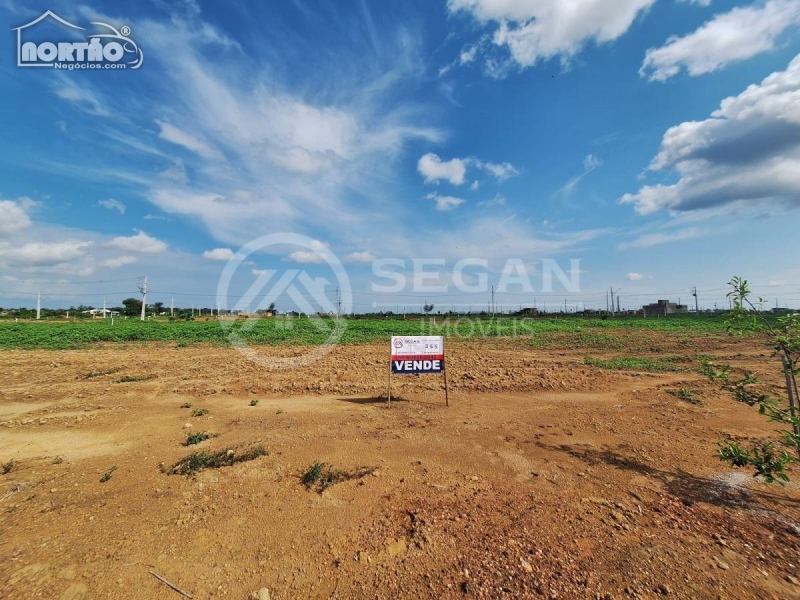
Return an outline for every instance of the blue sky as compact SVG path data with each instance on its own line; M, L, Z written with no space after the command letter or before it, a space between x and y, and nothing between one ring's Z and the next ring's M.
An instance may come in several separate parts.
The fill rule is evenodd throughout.
M7 31L0 112L4 142L0 152L0 306L32 305L40 289L47 305L116 303L136 293L136 277L147 275L152 293L149 300L213 306L223 268L244 244L268 234L291 233L308 237L307 246L273 245L240 261L229 293L240 297L264 271L300 270L329 281L324 292L333 299L336 285L326 258L344 263L356 311L436 302L440 307L486 305L491 284L499 290L497 302L508 306L552 303L605 307L605 290L620 288L624 306L635 307L660 297L688 300L691 286L700 288L704 307L724 304L725 284L734 273L748 277L771 302L800 307L800 272L796 258L800 165L800 0L725 2L721 0L575 0L532 0L199 2L77 3L56 1L36 7L16 0L0 0L0 21ZM68 70L17 67L16 29L48 11L93 33L95 21L128 28L145 59L138 70ZM50 19L28 30L35 40L80 41L83 36ZM574 284L545 286L546 264L557 264ZM391 294L379 291L389 271L404 275L407 285ZM290 291L278 307L291 308ZM519 282L520 267L532 285Z

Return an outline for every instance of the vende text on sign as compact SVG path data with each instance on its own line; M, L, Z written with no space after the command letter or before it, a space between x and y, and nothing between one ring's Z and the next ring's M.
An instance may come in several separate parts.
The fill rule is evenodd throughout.
M392 348L391 357L391 374L408 374L439 373L444 370L444 353L443 336L392 336L391 341Z

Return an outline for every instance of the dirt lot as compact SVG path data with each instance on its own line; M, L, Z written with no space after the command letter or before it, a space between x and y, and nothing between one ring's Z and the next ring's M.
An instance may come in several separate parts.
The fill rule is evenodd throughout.
M248 598L251 592L267 587L273 599L326 598L800 598L800 488L767 487L715 459L715 441L729 434L750 441L769 435L772 427L746 406L739 405L694 372L643 373L605 370L583 364L587 349L538 349L511 341L449 344L450 408L445 407L440 377L394 377L393 389L402 399L386 407L387 347L343 346L307 368L289 372L267 372L229 348L152 345L108 346L82 351L7 351L0 354L0 461L16 461L0 479L0 597L9 599L182 598L150 573L157 573L196 598ZM775 361L756 342L710 338L693 341L661 338L658 352L690 358L701 351L766 374L775 371ZM267 456L191 476L167 475L160 471L196 449L241 451L261 443ZM303 486L299 477L317 460L356 475L321 492ZM183 447L188 431L220 434L191 448ZM667 392L686 387L703 402L694 405ZM265 350L279 355L298 353L303 349Z

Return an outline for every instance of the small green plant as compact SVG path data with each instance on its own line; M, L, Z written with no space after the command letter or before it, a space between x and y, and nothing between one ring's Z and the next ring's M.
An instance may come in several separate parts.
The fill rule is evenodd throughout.
M310 466L300 477L301 483L309 489L315 489L318 493L322 493L330 486L343 481L360 478L375 472L376 468L363 467L351 472L334 469L332 465L322 462L317 461Z
M14 470L17 465L16 461L12 459L7 462L3 463L2 464L2 472L3 474L7 474Z
M256 406L259 404L259 400L258 399L254 399L249 402L249 406Z
M188 402L184 402L180 407L181 408L187 409L191 408L192 404Z
M218 437L219 434L215 434L204 432L191 432L187 434L187 438L184 444L186 446L195 445L200 443L206 440L214 437Z
M692 391L687 388L683 387L676 390L668 390L668 393L678 398L691 404L697 405L702 404L702 400L701 400L694 395Z
M57 465L59 465L63 463L64 461L63 457L59 456L57 456L53 459L52 464Z
M320 480L326 463L320 462L315 462L306 472L301 475L301 483L308 487L310 487Z
M111 468L102 475L100 479L100 483L104 483L110 480L112 476L112 473L116 471L117 467L116 466L112 466Z
M658 372L677 371L686 370L678 364L682 360L681 357L658 357L654 358L646 357L617 357L606 359L594 358L587 355L584 362L588 365L611 370L626 370Z
M230 448L220 450L216 452L194 452L169 467L162 467L162 472L168 475L190 475L207 468L218 468L252 460L268 454L261 444L239 453L234 449Z
M210 413L208 412L211 412L207 409L203 408L204 409L194 409L190 414L194 417L200 417Z
M144 375L140 376L124 376L114 382L118 383L127 383L148 381L153 379L156 377L152 375Z
M284 411L281 409L280 409L276 411L276 414L281 415L279 414L284 414Z

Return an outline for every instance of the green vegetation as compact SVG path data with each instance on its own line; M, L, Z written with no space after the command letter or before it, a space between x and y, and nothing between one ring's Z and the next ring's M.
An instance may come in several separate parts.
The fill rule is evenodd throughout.
M112 466L109 470L104 473L100 479L100 483L104 483L110 480L112 476L112 473L116 471L117 467L116 466Z
M219 436L219 434L214 434L206 432L191 432L187 434L187 438L184 444L186 446L195 445L200 443L208 439Z
M301 483L309 487L315 484L321 479L325 464L322 462L315 462L306 472L301 475Z
M800 371L800 314L790 314L776 318L769 318L758 308L764 305L763 299L752 299L748 281L734 276L729 283L732 291L727 294L732 301L733 308L726 321L727 328L736 334L760 335L773 350L775 356L780 357L787 396L781 398L773 397L761 387L758 378L752 373L742 369L739 379L734 379L730 365L723 365L719 368L708 359L701 360L702 372L712 381L716 382L739 402L755 408L771 422L784 426L777 430L781 438L777 443L771 440L763 440L754 444L748 449L742 448L736 440L727 440L718 442L718 455L721 460L738 467L749 466L754 470L754 476L760 477L767 483L779 482L783 485L790 480L785 468L793 463L799 462L800 452L800 393L797 382L797 376Z
M1 469L3 474L7 474L14 470L17 464L13 459L7 462L3 463L2 462Z
M345 481L360 478L375 472L376 468L371 468L363 467L351 472L334 469L332 465L318 461L309 467L309 469L300 476L300 482L309 489L315 489L319 494L332 485Z
M259 400L258 399L254 399L249 402L249 406L256 406L259 404Z
M124 383L139 382L148 381L154 379L154 376L150 375L145 375L141 376L124 376L114 382L117 383Z
M605 369L614 370L625 370L658 372L677 371L686 370L686 368L677 363L685 362L684 358L675 356L661 357L639 357L631 356L617 357L606 359L594 358L587 356L585 359L585 364Z
M727 334L723 318L715 315L675 315L665 318L620 317L606 319L577 315L528 318L463 316L451 315L434 317L401 319L368 317L348 319L340 341L346 344L369 343L384 341L391 335L442 335L455 340L488 337L526 336L535 345L545 346L562 341L569 346L627 348L626 338L634 339L638 332L661 332L692 337ZM174 321L156 320L144 322L133 319L117 319L111 328L109 319L66 321L14 322L0 319L0 349L59 349L82 348L105 342L118 343L155 341L174 342L181 346L196 344L230 345L229 335L234 334L246 343L254 345L318 345L327 340L336 323L333 319L310 320L305 318L271 318L248 323L243 321L226 322L224 327L219 321Z
M63 457L61 456L57 456L52 460L52 464L57 465L59 465L63 463L64 461Z
M211 412L207 409L203 408L201 409L196 409L192 410L191 415L194 417L200 417L210 413L208 412Z
M220 450L216 452L195 452L185 457L170 467L162 467L162 472L168 475L190 475L207 468L218 468L252 460L269 453L260 444L243 452L239 453L230 448Z
M702 401L694 395L692 391L687 388L683 387L676 390L668 390L668 393L680 399L689 403L697 405L702 404Z

